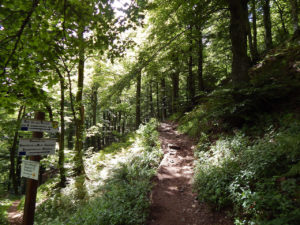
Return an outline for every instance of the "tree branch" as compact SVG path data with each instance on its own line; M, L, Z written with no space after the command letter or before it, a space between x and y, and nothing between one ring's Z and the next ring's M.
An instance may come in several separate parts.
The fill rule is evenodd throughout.
M39 0L34 0L32 4L32 6L26 17L23 22L21 26L16 35L17 39L15 43L12 51L9 56L5 62L3 69L3 72L1 74L3 77L6 72L6 68L15 53L19 43L24 30L26 26L30 20L31 17L34 11L38 5L39 4Z

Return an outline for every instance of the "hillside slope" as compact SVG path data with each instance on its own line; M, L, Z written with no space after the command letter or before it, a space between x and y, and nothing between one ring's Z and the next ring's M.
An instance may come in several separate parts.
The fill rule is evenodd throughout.
M195 153L197 160L195 172L195 182L194 187L198 194L200 200L208 202L217 209L231 209L235 218L235 224L291 224L295 225L300 223L300 112L300 48L298 43L286 45L271 51L263 60L252 68L250 72L251 80L251 86L244 89L235 90L227 87L220 88L209 95L192 111L186 114L179 121L179 130L199 139Z

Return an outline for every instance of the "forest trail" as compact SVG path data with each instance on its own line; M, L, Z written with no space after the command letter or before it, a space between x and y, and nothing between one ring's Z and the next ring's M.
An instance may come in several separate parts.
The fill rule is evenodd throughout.
M8 211L8 220L10 225L21 225L22 223L22 215L23 213L19 211L18 210L17 208L20 203L20 200L15 200L17 201L14 201Z
M146 225L229 225L233 224L223 213L217 212L212 212L207 204L203 203L198 203L196 194L192 192L192 183L193 173L194 155L193 150L196 144L187 135L181 134L175 130L176 125L168 123L161 123L159 130L160 134L160 139L162 147L164 153L164 157L159 167L157 175L154 179L155 184L151 194L151 208L150 217Z

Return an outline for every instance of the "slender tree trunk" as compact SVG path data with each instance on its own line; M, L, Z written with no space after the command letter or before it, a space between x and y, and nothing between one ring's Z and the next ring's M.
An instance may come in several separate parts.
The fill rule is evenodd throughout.
M263 17L265 33L265 41L266 49L268 50L272 48L273 47L272 38L272 27L271 23L270 6L270 0L263 0Z
M126 119L126 115L123 116L122 125L122 135L126 134L125 133L125 129Z
M295 37L299 35L300 34L299 21L299 8L298 8L299 6L297 0L290 0L291 10L292 19L293 25L293 30L294 34L293 34Z
M17 194L18 194L18 186L16 176L16 170L15 163L17 146L18 132L19 131L22 118L22 112L24 108L24 106L21 106L19 110L17 119L16 124L15 132L13 142L10 153L10 177L13 185L14 193Z
M286 27L283 15L284 13L282 8L277 0L274 0L275 3L278 9L279 14L280 16L280 20L282 25L282 29L283 29L285 35L288 35L289 33L287 29L286 28Z
M255 63L257 62L259 57L258 55L257 38L257 21L256 4L256 0L251 0L252 5L251 10L253 19L252 23L253 27L253 43L252 47L253 49L252 62Z
M140 124L141 124L141 71L139 71L138 74L137 78L136 93L136 119L135 128L138 129Z
M157 80L156 85L156 102L157 114L157 118L161 119L161 114L160 111L161 113L159 98L159 84Z
M166 97L167 99L166 94L166 87L165 78L162 78L161 80L161 84L162 100L162 119L165 120L167 116L167 108L166 105L167 107Z
M229 4L230 14L231 14L230 21L230 34L232 46L233 59L232 60L232 79L234 87L243 86L248 83L249 79L248 74L248 70L250 66L249 58L247 54L247 26L248 20L247 5L247 1L233 0L226 0Z
M203 73L203 44L202 29L199 25L197 28L199 33L198 40L198 90L200 91L204 91Z
M171 78L172 80L172 109L173 113L174 113L178 112L179 100L179 72L178 70L174 73L173 73Z
M78 73L77 90L78 88L76 95L76 108L75 106L76 112L75 122L76 130L75 151L75 166L74 171L76 175L80 175L85 174L84 168L83 157L83 137L84 115L84 108L82 100L83 93L84 71L84 53L85 49L84 44L84 36L83 38L84 30L84 25L80 24L78 32L79 42L79 54Z
M98 89L98 87L95 83L92 87L92 98L91 96L92 103L91 101L92 107L92 126L96 126L97 122L97 109L98 103L97 105L98 99L97 93ZM98 149L97 142L97 138L96 136L92 136L91 140L94 151L97 151Z
M192 26L191 28L189 40L190 42L189 53L188 70L187 86L188 100L192 105L195 105L195 80L193 72L193 48L192 31Z
M61 187L65 187L66 185L66 178L64 164L64 147L65 129L64 113L65 97L65 80L63 76L61 74L58 69L57 69L60 79L61 98L60 105L60 116L61 126L59 150L59 162L58 162L60 177L60 185Z
M150 118L154 117L154 112L153 97L153 91L152 84L152 80L150 80L149 89L149 96L150 110Z
M74 124L72 121L69 125L69 127L67 137L67 143L68 149L73 149L74 145L73 141L74 131Z
M120 135L121 133L121 126L122 112L120 111L119 110L118 115L117 127L117 131Z
M107 112L103 111L103 118L104 124L102 128L102 134L103 132L102 137L102 145L105 146L106 144L106 129L107 131L106 125L107 127L106 122L106 113Z
M247 25L247 31L248 43L249 47L252 60L253 65L255 62L255 50L253 44L252 36L251 27L249 19L248 18ZM249 13L248 14L249 16Z

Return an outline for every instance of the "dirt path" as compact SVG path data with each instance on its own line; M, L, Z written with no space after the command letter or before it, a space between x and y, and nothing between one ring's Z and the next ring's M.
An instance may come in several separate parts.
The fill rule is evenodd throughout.
M8 220L10 225L21 225L22 223L22 212L18 211L18 209L17 208L20 203L20 200L17 200L13 202L11 207L9 208L8 213Z
M164 157L158 170L158 173L154 181L156 183L151 194L151 209L150 218L146 225L229 225L234 224L223 214L216 212L212 212L207 204L201 203L199 204L197 200L196 194L192 192L193 163L194 161L193 151L194 147L194 142L187 136L179 133L175 130L176 126L166 123L162 123L159 129L160 133L160 139L164 153Z

